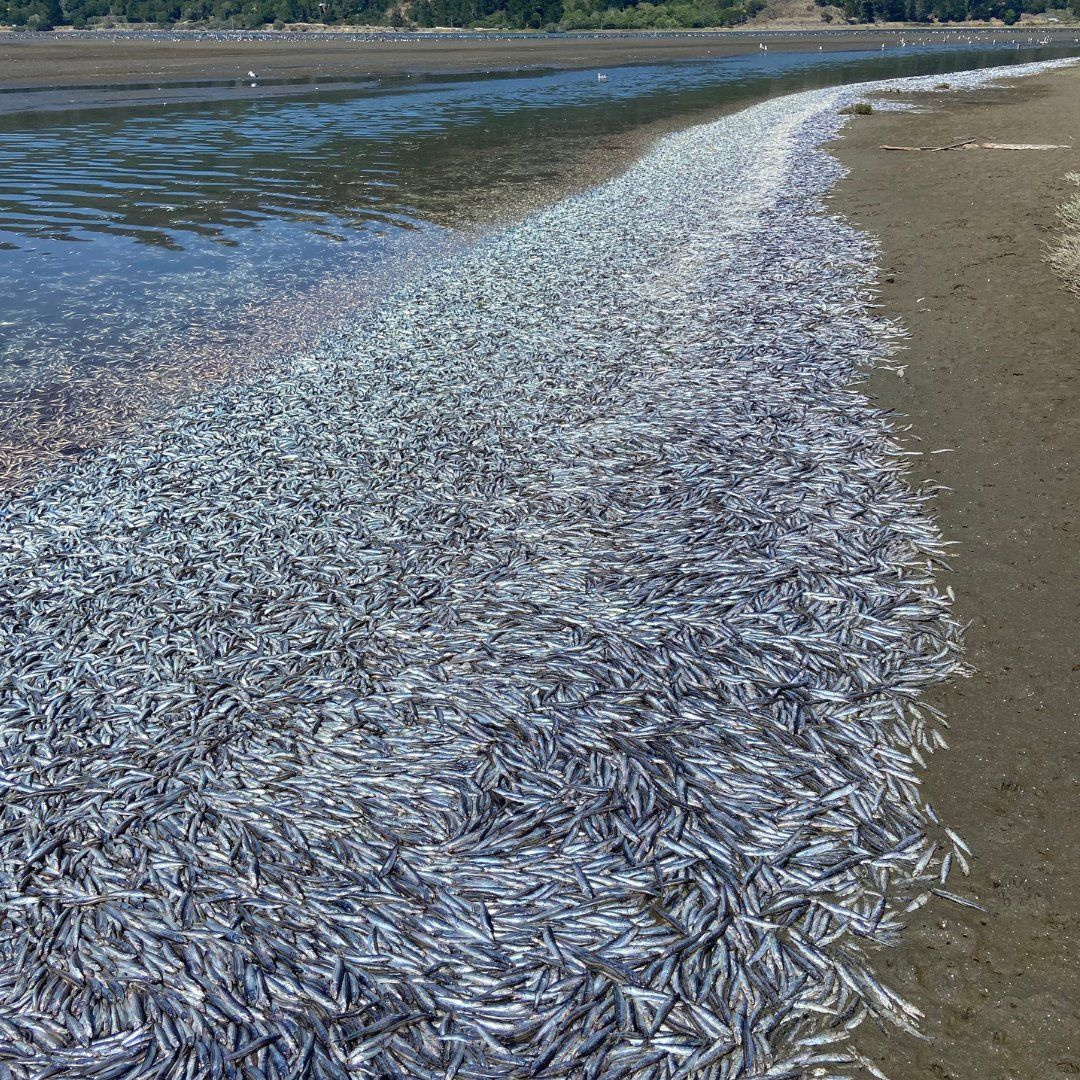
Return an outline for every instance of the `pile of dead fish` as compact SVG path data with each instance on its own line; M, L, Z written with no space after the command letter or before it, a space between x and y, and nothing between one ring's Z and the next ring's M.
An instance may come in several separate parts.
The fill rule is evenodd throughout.
M836 130L849 89L779 99L665 140L621 179L552 208L452 259L359 325L260 384L216 393L135 440L72 465L3 504L0 576L0 1078L245 1077L791 1077L842 1072L853 1027L868 1013L912 1025L916 1012L869 973L863 948L894 939L906 906L924 901L965 852L937 830L920 794L919 765L942 739L920 692L959 669L955 629L930 574L944 550L881 415L850 384L896 336L868 310L874 250L842 222L816 212L839 167L816 146Z

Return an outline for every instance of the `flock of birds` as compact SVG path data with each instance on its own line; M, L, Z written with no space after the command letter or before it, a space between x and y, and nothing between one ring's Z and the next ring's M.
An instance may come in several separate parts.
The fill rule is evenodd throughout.
M1024 39L1015 39L1013 42L1015 49L1019 50L1022 44L1032 47L1041 47L1065 43L1065 39L1059 35L1055 36L1047 34L1040 36L1030 36ZM914 40L909 44L916 45L935 45L948 44L952 39L948 33L942 36L932 36L922 40ZM958 33L955 37L955 44L972 45L986 44L986 40L980 40L971 35L965 36ZM909 43L904 36L900 36L898 42L899 48L906 48ZM763 41L758 41L758 51L768 52L768 45ZM883 41L880 45L880 51L885 51L889 44ZM1071 43L1080 43L1080 36L1072 36ZM824 46L819 43L818 51L823 52Z
M869 307L875 252L868 240L819 210L840 169L819 147L842 123L836 108L861 94L851 87L787 96L664 140L624 176L506 229L402 288L392 301L260 381L207 394L133 437L56 471L2 503L0 646L9 662L0 682L0 1080L192 1078L690 1078L835 1076L861 1059L851 1033L868 1014L912 1027L919 1012L872 975L866 947L894 940L906 912L941 894L969 852L923 802L918 769L945 739L921 691L961 670L957 631L932 572L946 552L883 416L851 385L898 337Z
M548 36L544 31L449 30L416 32L387 30L363 31L293 29L240 31L236 30L76 30L68 28L58 40L74 43L88 39L98 42L141 41L166 44L199 42L236 44L240 42L279 42L286 37L291 45L302 44L348 43L413 44L421 41L468 40L508 41ZM770 30L762 31L769 39L796 42L805 38L826 38L855 47L870 33L901 38L901 44L948 44L985 45L1004 42L1037 46L1070 43L1080 40L1067 26L1037 31L1004 27L965 28L961 30L927 29L914 31L922 36L909 42L904 40L908 31L885 28L869 30L865 27ZM745 40L750 32L744 29L686 30L582 31L560 32L559 37L580 40L611 40L623 38L712 38L735 41ZM35 39L33 34L15 34L6 44L32 43ZM767 52L767 45L759 40L759 49Z

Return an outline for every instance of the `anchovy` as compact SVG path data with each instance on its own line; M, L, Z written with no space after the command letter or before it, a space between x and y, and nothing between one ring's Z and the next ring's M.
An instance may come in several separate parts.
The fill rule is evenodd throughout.
M948 561L925 491L912 488L893 421L860 393L855 380L888 357L904 332L872 309L876 246L822 208L841 167L820 148L844 123L836 107L869 91L850 87L782 97L664 139L621 177L494 233L402 285L392 299L263 378L213 390L0 502L0 1072L14 1080L341 1077L783 1077L858 1066L857 1051L819 1049L869 1014L913 1030L919 1014L873 977L865 947L896 942L904 913L935 895L974 905L940 887L969 851L924 802L919 776L940 715L916 702L927 688L966 672L949 601L935 583Z

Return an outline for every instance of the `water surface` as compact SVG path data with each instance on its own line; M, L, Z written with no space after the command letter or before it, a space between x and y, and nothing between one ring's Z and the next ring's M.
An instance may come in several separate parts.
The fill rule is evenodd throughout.
M187 96L131 101L131 87L117 88L117 104L0 113L0 424L6 446L0 472L18 470L26 457L76 455L161 401L311 340L362 304L376 302L389 283L478 229L615 171L648 135L710 117L773 94L857 80L937 73L1067 55L1067 48L927 46L877 52L779 53L609 68L603 81L591 70L456 76L403 76L320 87L304 82L186 88Z

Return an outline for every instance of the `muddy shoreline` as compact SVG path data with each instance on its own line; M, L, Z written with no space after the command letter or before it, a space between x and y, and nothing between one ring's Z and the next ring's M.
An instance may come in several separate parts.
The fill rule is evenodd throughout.
M997 88L914 100L922 112L855 117L835 151L851 172L831 204L882 242L881 300L887 314L903 319L911 332L904 377L882 370L868 384L874 400L912 423L910 449L923 450L914 477L950 487L936 509L947 539L959 541L952 584L975 675L931 695L951 720L950 750L931 759L925 785L930 802L975 850L970 889L990 910L987 915L936 902L912 916L901 946L878 959L880 975L926 1013L927 1045L901 1035L863 1040L891 1080L1000 1078L1054 1080L1080 1075L1080 866L1074 854L1080 823L1077 704L1080 699L1080 661L1075 630L1080 612L1080 544L1077 533L1080 391L1074 346L1080 338L1080 302L1064 290L1043 257L1056 228L1055 209L1072 191L1063 174L1080 168L1080 151L889 153L880 144L944 145L971 136L1006 142L1072 143L1080 121L1080 71L1071 69Z
M108 35L103 33L0 34L0 90L161 83L235 81L255 69L262 79L343 79L401 74L483 72L520 69L596 67L755 53L763 40L774 51L827 51L898 46L900 31L855 30L783 32L753 29L737 31L650 35L457 38L398 35L372 41L370 36L284 34L254 38L219 34ZM980 42L1029 40L1032 30L964 30L964 36ZM960 31L906 31L907 38L958 41ZM1040 31L1039 36L1072 43L1077 31Z

